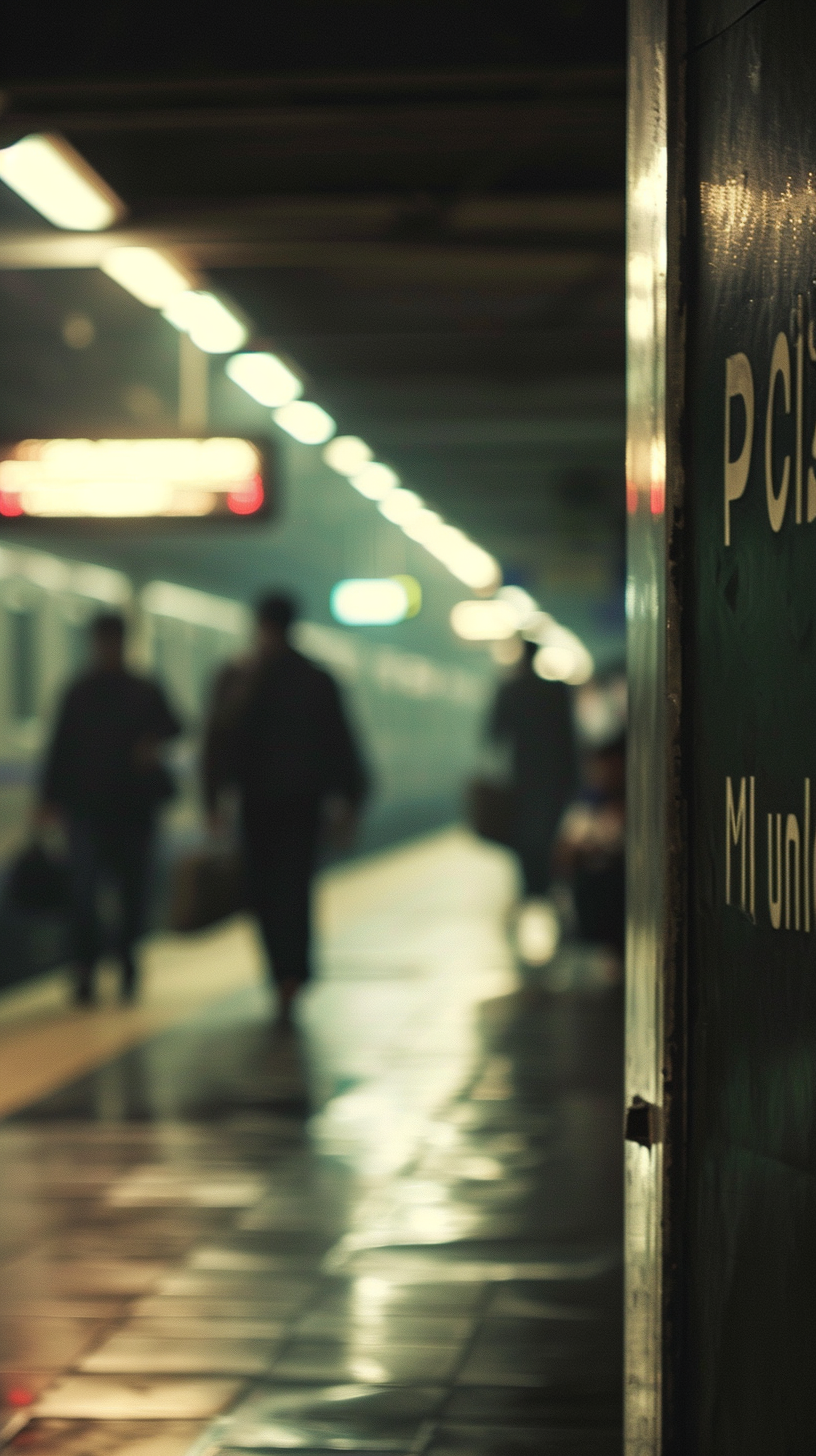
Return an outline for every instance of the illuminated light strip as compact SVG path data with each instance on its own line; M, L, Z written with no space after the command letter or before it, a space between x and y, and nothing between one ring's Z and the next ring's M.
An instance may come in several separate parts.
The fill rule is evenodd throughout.
M65 229L83 231L102 231L123 216L125 209L120 200L84 159L61 137L48 134L32 134L0 150L0 179L55 226Z
M527 640L539 645L533 661L534 672L543 679L579 686L589 681L595 670L594 658L579 637L569 629L556 622L549 614L539 609L533 599L520 588L505 587L490 600L481 599L458 602L450 613L451 627L457 636L468 642L499 643L509 641L521 631Z
M276 425L302 444L311 445L323 444L334 435L336 427L333 418L317 404L311 401L296 399L274 410L273 419Z
M331 611L336 620L346 625L393 625L406 619L410 612L409 594L404 583L396 578L376 579L349 579L338 582L331 591L330 600Z
M204 352L216 354L230 354L241 348L248 338L248 331L245 326L216 295L204 290L189 290L175 295L162 310L162 316L181 332L186 332L194 344Z
M123 246L112 248L104 257L100 266L103 272L147 307L164 309L181 293L189 291L193 288L193 281L190 275L173 260L152 248L140 246Z
M299 378L274 354L263 352L248 352L233 355L225 364L225 371L230 380L261 405L271 408L276 408L290 403L302 394L303 387Z
M479 642L500 641L513 637L517 631L517 620L510 607L503 600L481 600L458 602L451 611L450 622L455 634L465 641Z

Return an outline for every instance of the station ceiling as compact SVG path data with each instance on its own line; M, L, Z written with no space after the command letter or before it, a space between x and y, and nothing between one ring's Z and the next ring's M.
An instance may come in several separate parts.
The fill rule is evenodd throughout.
M624 5L600 0L556 0L539 5L305 3L290 11L277 4L209 8L121 2L70 7L19 9L11 19L2 66L1 142L34 131L60 131L128 204L121 239L171 248L243 309L255 327L254 342L288 353L309 375L309 394L327 407L343 432L362 434L405 480L546 597L550 582L621 554L623 482ZM54 394L73 410L90 387L107 422L175 409L172 359L148 341L160 320L139 323L140 307L91 267L98 237L59 233L8 193L0 203L0 318L5 322L3 426L30 429L39 410L55 421ZM64 319L76 312L93 316L101 339L127 358L126 377L65 343Z

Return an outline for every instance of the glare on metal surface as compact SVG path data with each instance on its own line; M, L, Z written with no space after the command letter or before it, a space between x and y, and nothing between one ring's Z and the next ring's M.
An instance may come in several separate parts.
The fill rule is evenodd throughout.
M337 473L351 477L373 458L373 451L363 440L355 436L338 436L328 444L323 452L323 460Z
M301 395L303 387L301 380L276 355L266 352L248 352L234 355L228 360L225 369L229 378L260 404L272 408L280 407L289 404Z
M372 459L350 477L351 483L358 492L370 500L381 501L400 484L399 475L388 466Z
M191 290L193 281L189 274L175 262L153 248L138 246L113 247L102 260L101 267L106 274L148 307L166 309L178 295Z
M377 579L348 579L337 583L332 590L330 598L331 611L336 620L348 625L392 625L404 620L410 613L409 594L404 583L396 578Z
M176 295L163 310L163 317L181 332L186 332L194 344L204 352L217 354L230 353L242 347L247 338L247 328L214 294L204 291L189 290Z
M321 444L328 440L334 433L336 426L331 416L313 401L294 400L273 411L274 422L300 443L311 445Z
M263 460L257 447L245 439L215 437L207 439L31 439L0 448L0 514L6 518L25 516L60 518L174 517L256 513L264 503Z
M98 231L109 228L124 212L123 204L83 158L62 137L46 134L32 134L0 150L0 179L55 226L65 229L84 231Z

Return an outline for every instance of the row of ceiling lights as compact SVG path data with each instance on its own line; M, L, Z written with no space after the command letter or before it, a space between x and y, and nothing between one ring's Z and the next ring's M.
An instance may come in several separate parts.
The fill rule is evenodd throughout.
M272 409L274 422L302 444L323 445L323 459L329 467L346 478L359 493L376 504L382 516L422 546L474 591L494 599L458 603L450 622L460 639L500 644L518 640L520 634L540 643L535 666L542 677L585 682L593 670L592 658L577 636L551 619L521 588L501 587L502 572L496 559L427 506L418 494L403 487L391 467L374 459L372 449L358 436L337 436L334 419L315 402L302 399L303 382L285 362L269 352L241 352L249 332L244 322L213 293L196 287L192 275L178 260L147 246L112 246L101 261L102 270L146 306L161 310L163 317L206 353L231 355L225 367L228 377L259 403ZM0 178L56 227L82 231L101 231L123 218L125 209L120 199L62 137L32 134L0 150Z
M425 505L415 493L402 488L396 472L373 458L373 451L357 437L335 437L335 420L315 402L300 398L304 388L297 374L273 354L264 352L239 353L249 336L246 324L213 293L196 288L189 272L175 259L146 246L113 246L102 259L101 269L145 305L161 310L163 317L206 353L233 355L226 364L227 375L256 401L272 409L274 422L302 444L325 445L324 459L363 495L377 503L384 516L420 544L474 591L493 592L501 583L501 568L491 555ZM89 231L103 230L121 217L124 210L118 198L70 146L58 137L31 135L0 151L0 177L56 226Z

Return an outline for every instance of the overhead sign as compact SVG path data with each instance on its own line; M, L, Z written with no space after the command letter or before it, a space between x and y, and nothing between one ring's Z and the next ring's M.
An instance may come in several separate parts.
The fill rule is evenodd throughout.
M267 462L259 445L247 439L231 437L108 439L74 438L25 440L0 446L0 517L9 520L28 518L98 520L209 518L249 518L267 514L271 504Z

